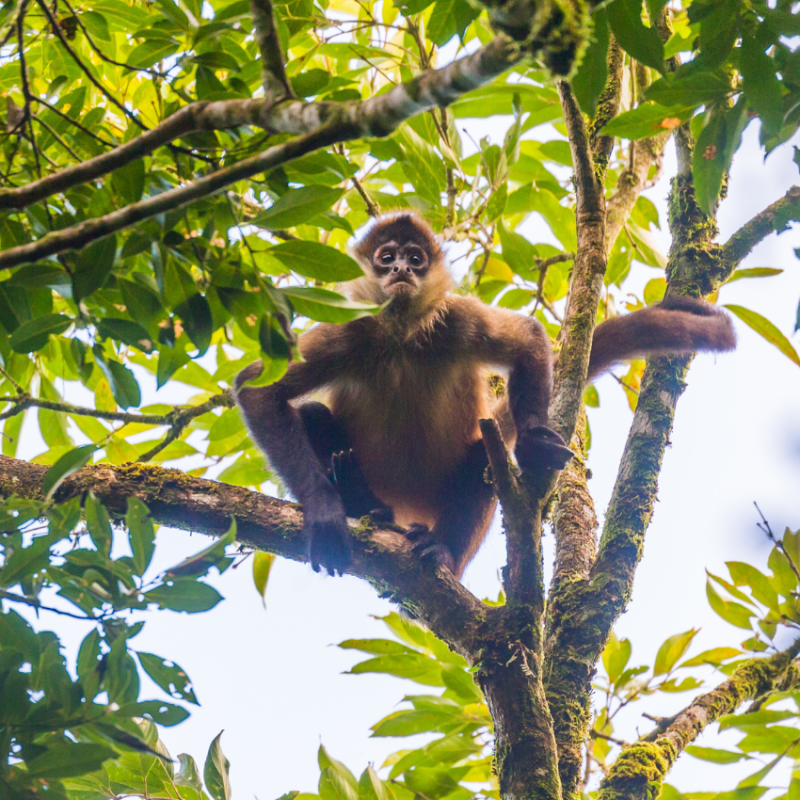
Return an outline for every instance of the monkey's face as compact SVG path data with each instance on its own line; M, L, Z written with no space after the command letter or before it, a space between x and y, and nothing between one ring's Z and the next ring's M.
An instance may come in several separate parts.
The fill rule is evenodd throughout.
M412 296L417 293L430 266L430 260L425 249L417 243L411 242L400 244L393 240L382 244L375 250L372 260L372 267L383 290L387 296Z

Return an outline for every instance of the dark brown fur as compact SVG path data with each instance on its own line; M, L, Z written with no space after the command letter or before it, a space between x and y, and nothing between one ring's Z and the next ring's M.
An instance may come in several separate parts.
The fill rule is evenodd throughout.
M425 222L404 213L377 221L354 250L366 273L348 287L352 298L390 304L378 315L341 326L320 324L301 337L300 348L305 361L292 363L283 379L267 387L249 388L243 384L261 371L259 363L250 366L237 377L238 400L251 433L287 486L303 504L312 566L342 572L350 561L346 516L370 514L406 525L419 553L436 559L460 575L485 536L496 505L491 486L485 480L486 459L477 420L493 415L514 421L502 427L522 469L561 469L571 455L558 435L546 427L552 382L551 346L541 323L507 310L488 306L477 299L447 294L451 281L437 242ZM620 360L645 353L731 349L735 344L729 318L701 301L677 298L599 325L594 334L590 379ZM498 400L489 389L488 373L499 368L509 370L507 393ZM295 404L296 399L325 388L325 403Z

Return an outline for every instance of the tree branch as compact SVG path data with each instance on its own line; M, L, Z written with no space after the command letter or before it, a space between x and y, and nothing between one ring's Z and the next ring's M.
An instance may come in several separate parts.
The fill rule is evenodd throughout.
M465 93L477 88L517 63L521 57L520 48L504 36L499 36L484 48L439 70L430 70L382 95L357 103L308 103L293 101L279 104L277 111L268 110L264 100L232 100L192 104L179 111L159 126L115 150L23 187L0 192L0 208L21 208L50 194L94 179L141 157L169 140L197 129L199 123L203 130L228 128L253 123L285 133L304 133L303 137L276 146L197 180L100 217L64 229L31 243L7 250L0 256L0 268L13 266L79 247L158 214L208 196L235 182L252 176L322 147L338 142L370 136L387 136L404 120L436 106L445 106Z
M574 168L574 177L577 195L576 222L578 245L571 279L566 311L560 334L561 347L555 373L555 387L550 416L552 426L567 441L571 440L579 415L583 390L586 380L592 336L607 262L604 189L595 169L588 133L582 114L568 84L560 80L558 87L566 122Z
M598 170L584 120L570 87L561 81L558 86L564 112L573 160L577 198L576 223L578 246L571 279L566 311L560 334L561 348L555 372L555 390L551 410L550 424L568 441L572 440L580 417L593 331L607 263L604 190L602 180L604 169ZM579 656L570 640L571 626L580 624L568 614L566 594L576 577L557 571L552 586L544 637L547 668L544 685L553 719L559 754L559 772L565 798L575 796L580 778L581 750L588 725L592 663L573 663ZM594 516L590 499L584 485L580 493L571 496L559 495L556 518L561 524L555 526L556 547L562 571L569 568L567 552L580 540L582 557L594 549L594 527L579 527L567 523L585 515ZM560 477L565 488L574 482L579 488L585 480L585 465L573 462Z
M136 497L146 503L156 524L222 537L227 532L232 516L237 520L237 539L240 543L298 561L307 562L307 543L302 531L302 514L297 505L242 488L189 476L178 470L140 464L117 466L100 464L84 468L66 479L56 493L55 500L60 502L91 489L112 515L124 517L128 497ZM398 603L412 615L420 619L455 650L474 663L485 636L496 636L488 618L496 611L484 605L463 587L449 571L422 568L407 539L395 530L382 530L363 524L353 530L353 565L347 572L370 582L384 596ZM40 500L44 498L40 488L48 467L0 456L0 497L15 496Z
M224 130L253 124L276 133L309 134L338 123L342 130L335 141L372 136L387 136L406 119L437 106L446 106L465 93L477 88L516 64L523 57L520 48L504 36L499 37L471 55L453 62L440 70L429 70L381 95L356 103L285 101L273 106L264 99L230 100L193 103L184 107L159 125L111 151L22 187L0 191L0 208L22 208L55 193L93 180L140 158L156 149L190 133L206 130Z
M624 70L624 54L614 36L610 34L609 48L607 53L608 79L602 93L598 99L597 111L590 124L590 134L594 161L605 172L616 139L612 136L600 135L600 130L614 117L619 113L622 90L622 78Z
M720 255L724 263L731 269L736 267L752 250L756 245L773 232L779 232L785 229L787 221L794 218L800 206L800 186L794 186L789 189L784 196L767 207L746 223L735 233L728 240L722 247Z
M260 53L262 82L265 92L266 105L270 107L282 99L292 99L296 97L291 85L285 73L284 56L277 29L277 24L271 0L249 0L256 38Z
M165 425L177 425L179 420L186 420L182 424L183 428L191 420L217 407L233 407L235 403L231 392L227 390L221 394L213 396L203 403L196 406L177 407L168 413L159 415L104 411L76 406L66 403L37 398L23 392L15 396L0 397L0 402L13 403L13 408L1 415L0 420L16 415L30 407L35 407L71 415L86 416L113 421L156 426Z
M598 795L599 800L640 800L644 797L658 796L664 778L684 749L709 725L740 707L746 701L778 691L788 691L800 683L800 670L794 660L800 650L800 640L796 640L788 649L770 657L751 659L740 664L730 678L712 691L698 697L672 720L662 732L657 729L654 733L623 749L602 783Z

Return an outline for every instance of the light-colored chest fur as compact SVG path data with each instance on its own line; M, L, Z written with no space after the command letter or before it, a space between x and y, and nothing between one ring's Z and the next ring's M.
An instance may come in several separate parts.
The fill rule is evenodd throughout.
M434 524L440 512L436 502L442 495L442 484L451 477L470 444L480 438L478 419L488 413L487 385L482 372L464 362L433 364L422 355L411 352L395 356L378 365L371 375L338 381L331 386L330 401L333 414L344 426L348 439L376 495L394 508L398 523L423 522Z

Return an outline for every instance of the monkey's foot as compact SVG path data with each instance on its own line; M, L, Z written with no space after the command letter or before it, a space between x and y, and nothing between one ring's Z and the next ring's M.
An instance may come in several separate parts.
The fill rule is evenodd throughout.
M380 522L394 522L393 510L377 498L370 489L353 450L349 449L334 453L331 458L332 478L341 498L347 516L357 518L367 515Z
M344 515L340 518L332 517L325 519L307 519L305 527L309 542L309 559L312 569L318 573L322 567L331 575L343 575L352 562L349 531Z
M520 432L515 449L515 454L517 462L523 471L534 470L562 470L574 455L558 433L544 426L537 426Z
M445 567L455 574L455 561L451 552L440 540L436 533L426 525L419 523L412 523L405 532L406 537L413 543L413 551L421 561L432 562L436 568Z

